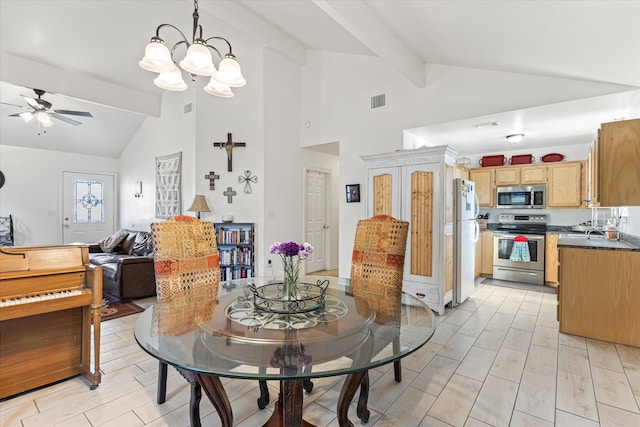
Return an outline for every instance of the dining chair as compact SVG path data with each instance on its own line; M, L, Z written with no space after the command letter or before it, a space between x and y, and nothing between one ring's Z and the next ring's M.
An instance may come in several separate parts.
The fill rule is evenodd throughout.
M178 299L182 296L197 294L197 298L215 300L220 282L220 269L215 230L212 222L205 221L189 216L176 216L164 221L151 224L154 249L154 267L156 282L157 302L161 303ZM200 427L199 405L202 394L201 387L192 372L177 368L178 372L189 382L191 387L190 410L191 426ZM167 364L161 361L159 365L157 397L157 402L162 405L166 400ZM261 393L267 387L260 382ZM260 396L268 403L269 396Z
M359 302L366 304L367 308L375 312L374 323L382 325L400 325L400 304L401 298L405 255L409 223L399 220L387 215L379 215L359 221L356 230L352 256L352 262L350 276L350 289ZM368 411L366 407L369 383L367 374L362 381L358 407L358 415L365 423L368 418ZM394 377L397 382L402 381L401 364L398 359L394 364ZM396 350L400 344L395 338L392 344Z

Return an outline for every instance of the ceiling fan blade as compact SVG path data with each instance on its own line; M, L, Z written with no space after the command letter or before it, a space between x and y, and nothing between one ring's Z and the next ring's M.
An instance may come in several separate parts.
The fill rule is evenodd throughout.
M16 114L12 114L7 117L20 117L22 116L20 115L24 113L15 113Z
M20 95L24 98L28 105L35 109L41 109L43 108L40 103L35 99L24 95Z
M49 113L50 116L57 119L72 125L74 126L81 125L82 123L73 119L60 115L56 113Z
M10 103L0 102L0 104L7 105L20 108L27 110L31 110L30 109L24 106L19 105Z
M60 114L74 115L88 117L93 117L93 115L89 112L80 111L66 110L61 110L56 109L54 112Z

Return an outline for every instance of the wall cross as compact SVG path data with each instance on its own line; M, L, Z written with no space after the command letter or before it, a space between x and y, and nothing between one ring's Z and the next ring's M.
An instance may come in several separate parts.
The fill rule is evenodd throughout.
M237 194L236 191L233 190L232 187L227 187L227 190L222 193L224 194L222 195L227 196L228 202L229 203L231 204L233 202L232 197L236 195Z
M204 178L209 180L210 182L210 190L215 190L215 180L219 179L221 177L213 171L210 171L208 175L204 175L206 176Z
M223 148L226 150L228 163L228 171L231 172L232 170L232 161L233 149L236 147L245 147L247 143L243 142L234 142L232 139L232 133L227 133L227 142L214 142L215 147Z

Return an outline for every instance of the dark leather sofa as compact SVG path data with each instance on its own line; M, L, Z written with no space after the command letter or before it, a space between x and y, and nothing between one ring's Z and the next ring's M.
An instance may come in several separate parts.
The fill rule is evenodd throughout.
M98 244L89 245L89 255L91 264L102 266L103 282L103 293L107 293L123 301L127 301L156 295L156 289L153 258L153 246L151 233L144 231L126 230L127 236L110 252L104 253Z

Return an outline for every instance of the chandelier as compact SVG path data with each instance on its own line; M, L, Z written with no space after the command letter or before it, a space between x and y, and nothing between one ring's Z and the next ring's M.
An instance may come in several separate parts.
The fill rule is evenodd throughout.
M209 83L204 87L204 91L212 95L228 98L235 96L230 88L244 86L246 82L242 75L240 66L232 52L231 44L223 37L215 36L204 39L202 33L202 26L198 24L199 17L198 10L198 0L194 0L193 27L191 43L187 38L178 28L170 24L162 24L157 27L155 35L145 49L145 55L139 63L140 68L160 74L154 80L154 84L163 89L171 91L186 91L187 86L182 77L181 68L190 74L193 82L197 76L210 76ZM182 39L175 43L170 51L158 34L163 27L172 28L178 32ZM219 40L225 42L228 47L228 53L223 57L217 48L208 43L213 40ZM178 64L174 59L174 53L179 46L184 46L187 52L185 57ZM213 62L211 51L215 52L220 59L217 70Z

